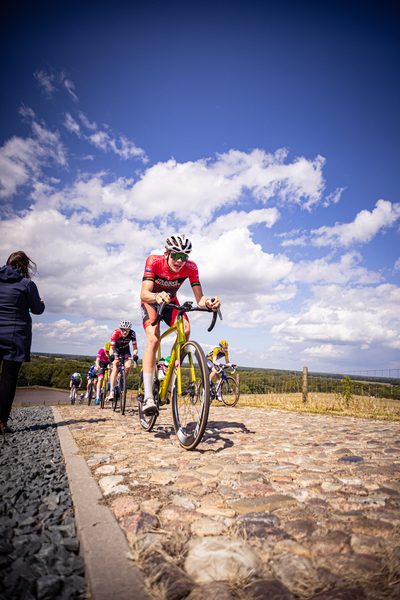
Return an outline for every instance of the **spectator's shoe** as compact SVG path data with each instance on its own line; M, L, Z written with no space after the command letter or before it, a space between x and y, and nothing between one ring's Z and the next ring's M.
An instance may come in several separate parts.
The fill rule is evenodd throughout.
M14 431L7 425L7 421L1 421L0 423L1 431L3 434L4 435L6 433L11 433Z
M146 415L154 414L157 410L157 408L153 398L147 398L147 399L143 404L143 413Z

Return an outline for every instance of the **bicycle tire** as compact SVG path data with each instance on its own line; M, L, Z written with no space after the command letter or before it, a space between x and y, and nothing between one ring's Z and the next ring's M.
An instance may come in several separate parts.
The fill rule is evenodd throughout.
M112 407L113 411L115 411L118 403L119 397L119 390L118 385L115 385L113 389L114 389L114 395L112 399Z
M93 391L93 382L91 382L89 387L88 394L88 406L90 405Z
M121 415L124 415L125 411L126 404L127 382L125 369L120 375L119 387L120 391L120 409Z
M177 372L175 368L172 386L172 411L174 428L180 445L187 450L193 450L201 441L207 424L210 402L210 392L209 373L205 356L201 347L197 342L188 341L181 348L180 361L182 384L182 395L178 396L177 381ZM191 382L189 378L189 358L191 354L197 372L196 381Z
M151 431L156 421L158 414L144 415L143 408L142 404L144 399L143 376L143 372L141 370L139 378L138 399L138 409L139 421L142 428L147 431Z
M239 399L239 394L240 394L236 379L232 377L227 377L223 382L221 386L220 393L223 402L226 406L230 407L234 407L237 403Z
M104 375L103 382L100 394L100 401L101 409L104 409L105 405L105 401L108 389L108 377L107 379Z

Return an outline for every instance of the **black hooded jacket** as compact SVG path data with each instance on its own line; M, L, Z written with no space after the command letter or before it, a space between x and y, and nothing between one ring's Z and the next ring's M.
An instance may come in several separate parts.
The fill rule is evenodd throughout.
M30 352L32 336L32 323L30 311L34 314L42 314L45 308L45 304L41 301L37 287L34 282L26 278L20 270L7 265L0 268L0 358L18 362L30 362Z

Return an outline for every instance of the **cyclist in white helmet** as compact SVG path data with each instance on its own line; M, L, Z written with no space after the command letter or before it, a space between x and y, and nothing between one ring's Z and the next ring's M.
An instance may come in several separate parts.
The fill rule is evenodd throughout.
M188 277L198 306L211 308L215 310L221 305L219 300L216 296L212 300L204 295L200 283L197 265L188 259L193 246L190 241L184 234L174 234L166 239L164 255L151 255L146 261L141 291L141 305L142 319L147 338L147 344L143 356L143 367L144 399L143 410L145 414L151 414L156 408L152 391L156 360L156 355L160 342L160 332L159 325L154 326L150 325L156 317L158 305L164 302L179 305L175 294L183 283ZM163 319L169 327L175 323L177 316L177 310L165 310ZM190 337L190 325L186 314L183 315L186 340Z
M70 384L70 395L71 397L72 389L74 386L77 390L78 389L81 387L82 381L82 377L80 373L76 372L75 372L71 375Z
M112 370L110 380L110 393L109 398L113 398L114 394L114 388L120 362L120 359L124 361L126 376L127 378L130 371L132 360L132 355L130 351L130 344L132 341L133 351L133 359L137 364L138 358L138 352L135 332L131 329L132 324L129 320L123 319L119 324L119 328L114 331L111 336L110 353L110 357L114 357Z

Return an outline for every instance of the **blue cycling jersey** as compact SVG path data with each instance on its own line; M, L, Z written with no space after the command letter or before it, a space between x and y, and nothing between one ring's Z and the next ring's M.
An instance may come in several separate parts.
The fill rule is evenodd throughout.
M97 377L97 372L95 366L96 365L92 365L89 370L87 376L88 379L94 379L92 378Z

